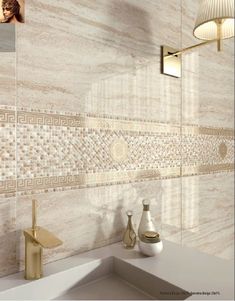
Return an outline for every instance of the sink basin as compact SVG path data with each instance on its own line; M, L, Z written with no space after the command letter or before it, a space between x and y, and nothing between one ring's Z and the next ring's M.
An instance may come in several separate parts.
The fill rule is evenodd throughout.
M0 299L9 300L44 300L93 300L91 299L100 300L165 300L184 300L190 296L186 291L135 266L116 257L111 256L101 259L95 260L43 278L36 281L32 281L18 287L9 289L0 295Z

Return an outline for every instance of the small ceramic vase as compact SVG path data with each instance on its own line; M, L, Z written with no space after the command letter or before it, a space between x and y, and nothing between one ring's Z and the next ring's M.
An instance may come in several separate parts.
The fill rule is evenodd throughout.
M123 244L125 248L130 249L134 248L136 241L136 234L133 228L132 223L132 211L127 211L128 222L127 225L126 229L124 233L123 240Z

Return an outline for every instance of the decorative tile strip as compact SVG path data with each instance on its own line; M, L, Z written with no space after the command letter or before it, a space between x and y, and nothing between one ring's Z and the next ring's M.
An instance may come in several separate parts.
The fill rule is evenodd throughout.
M122 171L116 172L116 171L93 173L76 175L68 176L60 176L39 178L27 179L17 179L17 192L23 191L32 190L36 191L39 190L46 190L51 188L66 187L73 187L82 188L84 187L115 184L134 182L142 181L147 180L153 180L158 179L164 177L173 177L180 176L180 168L175 168L171 169L149 170L127 171Z
M52 114L40 113L33 112L19 111L17 114L17 122L20 124L25 124L46 125L56 126L73 127L85 127L84 117L70 116L56 114Z
M200 174L204 174L220 171L233 171L234 169L234 164L232 163L228 163L226 164L221 164L209 165L205 165L199 166L198 170Z
M186 176L204 174L208 174L218 172L222 172L222 171L226 172L230 172L234 170L234 164L232 163L229 163L225 164L220 164L210 165L192 166L183 166L182 169L182 176Z
M0 153L0 194L9 193L19 193L66 189L70 187L79 188L160 179L174 177L230 171L234 170L233 162L234 158L233 129L202 127L191 125L177 125L137 119L117 118L106 116L62 114L58 112L31 111L21 108L16 114L14 110L0 107L0 123L2 127L0 134L0 142L2 146ZM17 149L17 176L16 171L15 152ZM17 120L17 131L13 130ZM17 177L17 181L11 180Z
M171 133L181 133L180 125L176 124L160 123L155 120L144 120L129 118L124 118L112 116L103 116L91 114L78 114L74 115L68 114L62 114L28 111L22 109L17 112L17 123L22 124L49 125L71 127L79 127L95 129L99 129L117 131L119 130L124 131L150 132L152 133L156 132ZM208 127L204 127L195 125L182 125L182 134L196 134L209 135L230 136L230 137L234 136L234 130L232 129ZM0 121L5 122L15 122L15 110L0 109Z
M15 123L16 121L15 115L15 111L12 110L0 109L0 123Z
M4 181L0 181L0 194L3 194L16 192L16 186L17 188L16 180L8 180Z
M20 124L48 125L53 126L78 127L94 129L117 131L132 131L136 132L167 133L180 133L180 126L161 123L156 123L145 121L135 121L115 119L116 118L98 117L100 116L95 117L86 115L84 116L70 116L55 114L50 114L34 112L20 111L17 114L17 122Z
M187 135L211 135L216 136L233 137L234 135L234 131L233 129L221 128L216 128L197 126L187 125L183 125L185 126L182 126L182 133Z

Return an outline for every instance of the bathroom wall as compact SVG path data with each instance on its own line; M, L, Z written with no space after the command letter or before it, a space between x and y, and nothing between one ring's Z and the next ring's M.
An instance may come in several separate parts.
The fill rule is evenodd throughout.
M214 145L215 149L219 154L224 164L228 155L227 142L223 133L223 129L234 129L234 38L223 42L223 50L220 54L216 50L216 45L211 44L194 51L184 56L183 65L182 96L182 124L198 124L203 127L219 128L220 132L213 138L220 137L221 141L217 147ZM208 168L206 174L182 179L182 244L225 259L229 259L234 257L234 172L226 172L209 174ZM197 9L197 1L193 1L183 0L182 29L182 40L183 48L198 42L191 34L194 24L195 12ZM208 151L208 147L205 143L205 150L199 154L202 158ZM234 134L229 138L233 145ZM234 155L231 152L231 159ZM210 137L206 136L209 141Z
M184 55L183 62L183 75L181 79L160 75L160 45L169 45L178 49L198 42L191 35L197 8L197 1L181 0L161 1L115 0L85 0L49 1L42 0L26 2L25 24L16 24L16 52L0 52L0 140L1 146L0 167L0 276L15 272L24 267L24 241L22 230L31 226L31 199L38 199L38 223L54 233L63 240L64 244L56 249L44 251L44 261L49 262L121 240L126 223L125 211L131 208L134 212L133 222L137 231L142 208L141 202L144 197L150 199L153 217L163 238L227 259L233 256L233 63L233 41L225 41L223 53L217 54L214 44Z

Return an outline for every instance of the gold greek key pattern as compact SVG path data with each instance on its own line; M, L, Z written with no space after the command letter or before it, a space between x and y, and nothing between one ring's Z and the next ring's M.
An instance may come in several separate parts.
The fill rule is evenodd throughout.
M16 121L15 115L15 111L11 110L0 109L0 123L15 123Z
M25 111L21 110L17 112L17 123L23 124L47 125L73 127L81 127L85 128L109 130L115 131L115 130L144 132L171 133L181 133L180 125L175 124L161 123L152 120L152 121L136 119L126 119L119 117L96 116L89 114L85 115L71 115L48 113ZM205 127L194 125L182 125L182 134L193 134L227 136L234 137L234 129L219 128ZM0 109L0 121L8 123L15 122L15 111L12 110Z
M0 182L0 194L11 193L16 192L20 193L29 191L36 194L40 190L45 192L52 188L55 192L59 188L76 188L76 189L88 187L93 187L103 185L115 185L150 180L154 180L179 177L180 175L185 176L207 174L211 172L226 171L226 172L235 170L233 164L222 164L218 165L208 165L193 167L182 167L182 174L180 168L170 168L155 170L124 171L122 172L107 172L92 174L83 174L71 176L61 176L27 179L23 179Z
M176 177L176 172L173 168L171 174L168 169L167 173L163 168L160 170L145 170L137 171L107 172L84 174L68 176L60 176L39 178L23 179L18 179L16 183L16 181L8 181L0 182L0 194L10 192L34 191L52 189L50 188L72 187L81 188L93 186L105 185L109 185L133 182L147 180L151 180L158 179L162 176L168 175L168 177ZM178 173L177 174L179 177L180 169L177 169Z
M87 115L81 116L71 116L56 114L41 113L35 112L19 111L17 114L17 122L20 124L48 125L53 126L78 127L105 130L120 131L149 132L164 133L180 133L180 126L146 121L141 121L137 120L133 121L127 120L122 120L117 118L101 117L99 116L95 117Z
M56 126L75 127L83 127L85 126L84 117L68 116L56 114L37 113L20 111L17 114L17 122L20 124L25 124L46 125Z
M4 194L9 193L16 192L16 189L17 185L15 180L7 180L5 181L0 181L0 194Z

